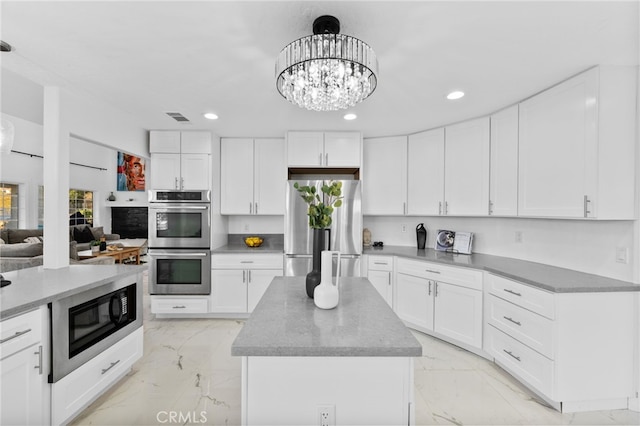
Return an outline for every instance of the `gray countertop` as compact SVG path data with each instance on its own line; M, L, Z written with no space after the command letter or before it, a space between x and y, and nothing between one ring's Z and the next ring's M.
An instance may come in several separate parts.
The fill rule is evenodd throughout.
M422 348L420 344L378 293L367 279L342 277L340 281L340 301L336 308L329 310L319 309L306 294L304 277L275 277L232 345L231 352L233 356L389 356L406 357L421 356Z
M281 254L284 252L284 238L283 234L230 234L228 237L228 244L214 249L212 250L212 254L218 254L222 253L233 254L276 253ZM259 236L263 238L263 244L259 247L248 247L244 242L244 237L248 236Z
M600 292L640 291L640 285L629 282L538 263L510 258L477 253L469 255L440 252L433 249L419 250L413 247L397 246L386 246L382 248L365 248L362 254L373 255L400 256L407 258L434 262L451 266L466 267L487 271L525 284L552 292L559 293Z
M103 284L128 276L143 272L148 266L127 265L116 264L112 265L71 265L65 268L53 269L44 269L43 266L2 273L4 277L13 283L0 289L0 318L5 319L74 294L97 287Z

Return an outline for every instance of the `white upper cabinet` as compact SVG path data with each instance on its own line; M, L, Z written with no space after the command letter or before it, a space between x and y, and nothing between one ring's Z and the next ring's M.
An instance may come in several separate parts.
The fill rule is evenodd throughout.
M290 131L287 135L287 167L360 167L362 156L361 152L362 140L360 132L314 132Z
M636 88L637 70L632 67L612 67L593 68L553 87L525 101L520 104L519 157L519 186L518 209L521 216L571 218L634 219L635 182L634 173L636 102Z
M284 163L284 139L257 139L223 138L221 142L221 214L238 215L284 215L286 171Z
M488 214L489 192L490 134L489 117L484 117L445 127L445 201L443 209L444 214L449 215L461 216L468 215L479 216Z
M489 214L497 216L517 216L518 192L518 104L493 114L490 118L491 131L490 140L490 179Z
M407 137L403 136L364 139L363 195L362 200L364 215L404 215L406 211L406 187Z
M211 187L210 165L211 157L212 136L210 132L204 131L150 131L151 174L151 189L203 190Z
M409 135L408 140L407 197L407 215L437 215L442 214L442 203L444 199L444 166L445 146L444 127L415 134Z

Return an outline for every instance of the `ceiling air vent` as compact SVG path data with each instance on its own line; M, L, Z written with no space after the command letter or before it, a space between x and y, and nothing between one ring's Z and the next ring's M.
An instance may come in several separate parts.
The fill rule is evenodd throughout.
M179 122L189 122L189 120L180 113L174 112L167 112L166 114L175 120Z

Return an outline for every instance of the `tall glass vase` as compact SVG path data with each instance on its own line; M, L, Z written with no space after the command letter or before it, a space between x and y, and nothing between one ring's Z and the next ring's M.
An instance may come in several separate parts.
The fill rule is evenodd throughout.
M329 231L329 243L330 241L330 229L324 228L322 229L313 229L312 265L312 270L306 275L306 290L308 297L313 299L315 287L319 285L321 281L321 252L326 249L325 238L325 232Z

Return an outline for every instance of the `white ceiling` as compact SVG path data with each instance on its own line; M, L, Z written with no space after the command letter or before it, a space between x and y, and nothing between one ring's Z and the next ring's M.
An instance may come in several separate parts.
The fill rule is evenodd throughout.
M362 130L365 137L406 134L491 113L596 64L639 65L639 1L535 2L511 1L492 2L376 1L194 1L66 1L1 1L0 38L14 46L15 52L2 54L2 68L42 84L54 84L81 90L133 115L145 129L209 129L221 136L282 136L286 130ZM309 112L284 101L275 88L274 64L277 54L287 43L311 33L312 20L323 14L335 15L341 21L341 32L366 41L377 53L380 68L378 90L367 100L353 109L359 119L347 123L342 118L344 112ZM447 101L444 96L453 89L462 89L468 94L460 101ZM177 124L164 112L180 112L191 120L191 124ZM211 122L201 116L206 111L215 111L221 119Z

